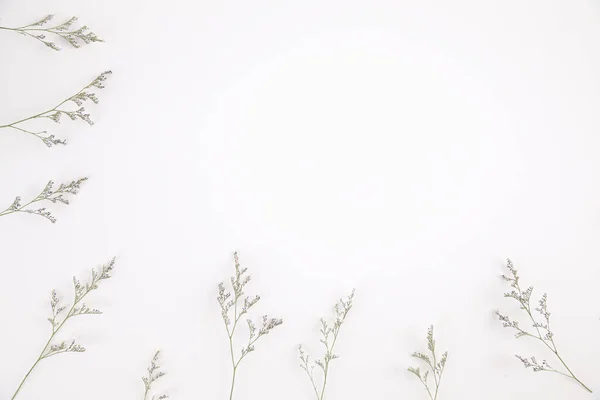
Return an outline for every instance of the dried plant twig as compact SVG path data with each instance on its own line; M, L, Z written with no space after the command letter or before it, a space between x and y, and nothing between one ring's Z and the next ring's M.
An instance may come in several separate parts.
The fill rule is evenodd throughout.
M151 361L150 365L147 369L147 376L141 377L145 388L143 400L147 400L149 395L151 392L153 383L165 375L167 374L163 371L159 371L160 367L159 362L159 357L160 351L157 351ZM157 396L152 394L152 400L163 400L168 398L168 395L162 394Z
M414 374L424 386L429 396L430 400L436 400L437 398L442 376L449 352L444 352L439 360L436 354L435 342L433 332L433 325L428 330L427 337L428 349L431 354L431 358L429 355L419 352L413 352L412 357L422 360L427 365L428 369L422 375L419 367L409 367L408 371ZM434 388L430 388L428 381L428 379L430 372L434 380Z
M92 90L95 88L103 90L105 81L111 73L111 71L105 71L93 80L92 82L76 93L49 110L16 121L5 125L0 125L0 129L4 128L8 128L32 135L41 140L46 146L51 147L55 145L66 145L66 140L56 138L53 134L49 134L45 131L37 132L23 128L22 124L28 121L39 119L49 119L56 123L59 123L63 115L72 120L81 120L86 122L90 125L95 124L90 118L90 114L87 114L85 108L81 106L90 99L96 105L99 101L96 95ZM68 103L72 103L80 107L74 110L62 107Z
M529 287L523 291L519 283L520 279L515 268L511 260L507 258L507 268L510 272L510 276L502 275L503 279L508 282L513 290L504 294L504 297L515 299L519 304L519 308L524 311L531 323L535 331L527 331L521 328L518 321L513 320L497 311L495 312L504 327L511 328L516 331L515 338L530 337L539 341L555 355L558 360L564 367L565 371L561 371L551 367L545 359L540 362L534 357L528 358L516 355L526 368L531 368L536 372L544 371L549 372L553 372L571 379L576 382L583 388L592 394L592 390L577 378L560 355L554 340L554 336L550 326L550 313L547 308L547 294L544 293L538 303L539 307L534 309L542 317L541 322L537 320L533 313L530 303L533 287Z
M341 328L352 306L355 290L352 290L351 294L345 299L341 299L334 305L335 318L333 323L327 322L323 317L320 321L321 325L320 331L321 335L320 341L323 345L325 350L322 359L317 359L311 363L309 356L305 351L302 345L298 345L299 357L301 362L300 366L306 373L311 383L315 396L317 400L323 400L329 375L329 370L331 361L340 357L334 351L336 342ZM320 386L314 372L316 366L318 366L322 376Z
M57 25L49 27L43 27L53 20L54 15L48 15L43 18L31 24L19 27L8 27L0 26L0 30L12 31L23 35L31 37L41 42L48 47L57 51L62 49L49 39L46 35L53 35L59 37L74 48L80 48L83 44L87 44L95 42L104 42L95 33L91 32L87 26L83 26L77 29L73 29L73 26L78 19L77 17L72 17L67 21Z
M40 194L23 205L21 197L16 197L12 204L6 209L0 212L0 217L16 213L25 213L37 215L46 219L55 224L56 219L51 212L44 207L36 209L28 207L32 205L32 204L45 201L55 203L59 202L67 205L70 204L70 200L64 196L69 195L75 195L79 192L81 184L89 178L84 178L86 177L67 183L61 183L58 188L54 189L54 182L50 180Z
M59 354L73 352L77 353L84 352L86 349L74 341L55 341L55 338L67 321L74 317L84 315L95 315L103 313L96 309L89 308L83 301L89 293L97 289L101 281L110 278L115 264L115 258L107 263L101 266L98 270L92 268L91 277L89 283L82 284L77 278L73 277L74 293L74 298L72 304L66 313L67 306L62 304L55 290L52 291L50 303L52 314L48 319L52 327L50 336L39 355L37 359L25 375L10 400L15 399L36 366L43 360Z
M234 348L234 336L239 325L241 318L248 313L251 308L259 302L260 296L257 295L253 297L245 296L244 289L250 280L250 276L246 274L248 268L242 268L239 262L238 252L234 256L235 275L229 279L232 288L232 292L226 290L223 282L219 283L217 300L221 309L221 313L225 326L228 338L232 369L232 378L230 390L229 399L233 399L234 390L236 375L240 363L247 355L255 350L255 343L262 337L268 334L275 328L284 322L278 318L270 318L266 315L262 316L260 327L259 329L250 317L246 321L248 328L248 338L247 343L242 346L241 353L237 357ZM231 311L233 312L230 318Z

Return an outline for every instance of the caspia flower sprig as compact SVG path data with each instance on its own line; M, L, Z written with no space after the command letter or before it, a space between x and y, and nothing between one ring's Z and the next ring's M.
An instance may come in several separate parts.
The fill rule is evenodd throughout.
M305 351L302 345L298 345L299 357L301 362L300 366L306 373L312 386L316 399L320 400L324 399L331 361L340 357L334 352L336 343L341 328L352 306L355 290L352 290L351 294L345 299L338 300L334 307L335 318L333 322L328 322L323 318L320 320L321 326L320 330L321 336L320 342L324 345L324 354L322 358L311 362L309 356ZM320 386L314 372L316 366L318 366L322 376Z
M426 364L428 369L422 374L419 367L409 367L408 371L414 374L424 386L429 396L430 400L436 400L438 395L440 385L442 376L448 356L448 352L447 351L442 354L441 358L438 359L436 352L435 341L433 333L433 326L430 326L427 333L427 339L428 349L432 356L419 352L414 352L411 356L422 361ZM431 389L428 380L430 373L433 377L433 383L434 387Z
M110 278L115 264L114 258L107 263L101 266L98 270L92 268L91 275L91 280L87 283L82 284L76 277L73 277L74 297L71 306L67 308L60 300L55 290L52 291L50 302L52 316L48 318L52 328L50 336L39 355L37 359L25 375L10 400L15 399L35 368L41 361L59 354L74 352L77 353L84 352L86 349L74 341L69 341L62 340L56 341L56 337L66 323L74 317L85 315L94 315L101 314L101 311L89 307L82 301L93 291L98 289L100 282Z
M166 373L160 370L159 357L160 351L157 351L152 359L148 368L147 369L147 375L141 378L143 382L145 387L144 393L143 400L147 400L152 391L152 387L153 383L162 377L166 375ZM168 395L164 394L157 395L152 395L152 400L163 400L168 398Z
M78 194L82 183L89 179L85 177L69 182L71 183L61 183L58 188L54 188L54 181L49 181L43 190L34 198L26 203L22 203L22 198L17 196L11 205L5 210L0 212L0 217L16 213L26 213L40 216L48 220L53 223L55 223L56 219L51 212L44 207L40 208L30 208L31 205L41 202L62 203L67 205L70 204L70 200L64 196Z
M520 326L518 321L513 320L497 311L495 312L504 327L511 328L516 331L515 338L530 337L539 341L554 355L564 368L564 372L554 368L544 359L540 362L534 357L528 358L516 355L526 368L531 368L536 372L544 371L549 372L553 372L566 377L576 382L583 388L592 394L592 390L577 378L560 355L554 340L554 336L550 326L550 313L547 308L547 294L543 294L538 303L538 307L534 309L541 317L540 321L535 317L530 303L533 287L529 287L523 291L520 285L520 279L514 266L511 260L507 258L507 268L510 272L510 276L502 275L503 279L508 282L513 290L504 294L504 297L516 300L519 304L519 308L524 311L528 318L532 322L533 331L524 330Z
M59 37L74 48L80 48L83 44L87 44L95 42L104 42L96 34L90 31L85 25L73 30L73 26L78 19L77 17L72 17L68 20L60 24L52 26L45 26L54 19L54 15L48 15L43 18L31 24L19 27L8 27L0 26L0 30L12 31L20 34L34 38L53 50L58 51L62 49L52 41L47 35L52 36Z
M21 119L5 125L0 125L0 129L4 128L11 129L35 136L43 142L46 146L51 147L55 145L67 145L66 140L57 138L53 134L49 134L45 131L36 132L23 127L23 124L29 121L43 119L49 119L58 124L64 116L72 120L80 120L84 121L90 125L94 124L86 110L82 105L89 100L96 104L100 101L92 89L101 89L105 88L104 83L112 71L105 71L98 76L90 83L78 92L64 100L54 107L50 109L26 118ZM68 103L72 103L80 108L75 109L67 107L63 107Z
M240 363L247 355L255 350L255 343L262 337L268 334L275 328L284 322L278 318L270 318L266 315L263 315L259 328L251 318L246 319L248 330L248 338L246 343L242 346L241 351L237 357L234 348L234 336L239 325L242 317L247 314L250 309L259 302L260 296L249 297L245 295L244 289L251 279L250 275L246 275L247 268L242 268L239 262L238 252L234 252L234 259L235 275L230 278L232 292L225 289L224 283L219 283L217 300L221 309L221 313L225 326L228 338L230 356L232 367L232 376L229 399L233 399L236 376Z

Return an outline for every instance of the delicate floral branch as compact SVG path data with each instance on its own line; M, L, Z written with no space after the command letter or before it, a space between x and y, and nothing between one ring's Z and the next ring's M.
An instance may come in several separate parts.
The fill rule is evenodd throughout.
M527 358L516 355L526 368L531 368L536 372L542 371L553 372L571 379L575 381L588 392L593 393L585 384L576 377L560 355L554 340L554 335L550 327L550 313L547 308L547 294L544 293L539 301L539 307L534 309L542 318L541 322L537 320L532 311L530 303L533 287L529 287L525 290L521 289L517 272L513 265L512 261L508 258L507 263L507 268L510 272L510 276L502 275L502 278L511 284L512 291L504 294L504 297L515 299L519 304L521 310L524 310L529 319L531 320L534 331L529 331L522 329L519 325L518 321L513 320L497 311L495 312L504 327L511 328L516 331L515 338L519 338L525 336L538 340L542 343L553 353L567 371L560 371L550 366L546 360L539 361L534 357Z
M152 388L152 384L167 373L158 370L161 368L159 364L159 357L160 351L157 351L151 361L150 365L147 369L147 376L141 377L145 388L143 400L147 400ZM153 395L151 400L163 400L168 398L168 395L162 394L157 396Z
M62 304L55 290L52 291L50 303L52 314L48 319L52 327L50 336L39 355L37 359L21 381L18 387L11 398L11 400L15 399L30 375L37 365L43 360L62 353L75 352L84 352L86 349L75 342L60 341L56 342L55 338L67 321L76 316L101 314L101 311L89 308L83 301L86 296L91 292L97 289L100 282L111 277L111 273L114 269L115 259L113 259L108 263L101 266L98 271L92 268L90 283L82 284L77 278L73 277L74 293L73 303L66 313L67 306Z
M66 145L66 140L56 138L53 134L49 134L45 131L37 132L23 128L22 124L28 121L47 118L58 124L63 115L72 120L81 120L86 122L90 125L95 124L82 106L87 100L91 100L96 105L99 101L95 93L90 89L103 89L105 81L111 73L111 71L105 71L97 77L89 84L75 94L71 96L54 107L48 110L20 120L4 125L0 125L0 129L4 128L8 128L32 135L41 140L46 146L51 147L55 145ZM63 109L63 105L70 102L80 107L75 110Z
M84 44L88 44L94 42L103 42L95 33L91 32L87 26L83 26L77 29L71 28L78 19L77 17L73 17L63 23L50 27L42 27L54 19L54 15L47 15L47 16L31 24L13 28L0 26L0 30L4 30L13 31L23 35L31 37L41 42L48 47L57 51L62 50L45 35L55 35L62 39L74 48L79 48Z
M46 201L56 203L70 204L70 200L64 196L69 195L75 195L79 192L81 184L89 178L85 178L85 177L69 183L61 183L58 188L54 189L54 182L50 180L40 194L23 205L21 197L16 197L12 204L6 209L0 212L0 217L16 213L27 213L41 216L53 223L55 223L56 219L51 212L44 207L35 209L33 208L29 208L32 204Z
M427 365L428 369L422 375L420 368L409 367L408 371L414 374L424 386L429 396L430 400L436 400L437 398L443 372L448 356L448 351L444 352L439 360L439 362L435 352L435 342L433 334L433 325L428 330L427 337L428 349L431 353L431 357L426 354L418 352L413 352L412 357L422 360ZM430 372L434 379L434 388L430 388L428 381L428 379Z
M320 342L324 345L324 354L322 359L317 359L313 362L310 361L309 356L301 345L298 346L299 358L301 362L300 366L306 373L310 381L317 400L323 400L328 379L329 369L331 361L340 357L334 351L335 345L341 328L352 306L355 291L353 290L349 296L345 299L340 299L334 307L335 319L332 324L321 318L321 337ZM322 374L321 385L317 384L317 379L314 372L315 366L318 366Z
M230 354L232 366L232 377L229 398L231 400L233 397L236 375L240 362L250 353L255 350L255 343L262 337L268 334L276 327L283 323L282 319L274 318L268 318L267 314L262 317L260 328L256 326L252 319L246 319L249 333L247 343L242 347L240 355L237 358L234 349L234 335L241 319L260 300L260 296L257 295L253 297L245 296L244 289L247 284L250 280L250 276L246 274L248 268L241 268L239 261L238 252L234 253L235 275L229 279L233 292L226 291L224 283L219 283L218 288L219 293L217 299L221 309L221 313L226 329L228 337ZM232 310L233 312L231 318L229 315Z

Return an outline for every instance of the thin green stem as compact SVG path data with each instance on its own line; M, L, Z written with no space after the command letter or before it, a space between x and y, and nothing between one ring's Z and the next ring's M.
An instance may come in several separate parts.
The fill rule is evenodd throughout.
M54 17L50 15L41 20L31 24L19 27L6 27L0 26L0 30L10 31L31 37L35 39L54 50L60 50L60 48L45 36L54 35L64 40L73 47L77 48L81 46L78 40L84 43L99 42L104 42L92 32L88 31L87 25L77 29L73 29L72 25L78 19L74 17L64 23L54 26L42 27Z
M28 371L20 383L14 394L12 395L11 400L15 399L30 375L40 361L47 357L45 354L48 348L55 336L59 331L65 323L72 315L73 310L78 303L81 299L75 302L74 302L62 323L61 323L55 330L53 326L53 332L40 353L37 359Z
M424 386L431 400L434 400L434 397L433 397L431 392L426 382L421 378L419 378L420 381ZM436 396L437 398L437 394L436 392Z
M23 34L33 38L45 44L47 43L37 36L30 33L27 31L44 31L58 35L58 33L50 30L42 29L32 29L34 28L27 29L23 29L26 27L20 28L19 28L0 27L1 30L6 30L15 32Z
M438 393L441 382L441 380L444 368L443 366L440 370L438 379L437 380L435 395L434 399L432 400L436 400L437 398Z
M438 378L436 371L437 364L437 360L436 356L435 351L432 351L433 361L433 365L430 365L433 375L436 388L435 391L435 395L433 400L436 400L437 398L437 394L439 389L439 385Z
M44 192L45 189L44 189L32 200L24 205L20 207L15 209L11 209L10 207L0 213L0 217L12 214L17 212L21 212L25 209L32 204L46 199L42 197L42 196Z
M37 137L41 140L45 142L48 138L41 136L47 132L33 132L22 128L17 126L28 121L40 118L51 118L50 114L55 113L68 114L69 112L59 108L66 103L70 101L78 96L87 89L88 89L93 85L96 80L95 80L90 83L84 87L75 94L62 101L58 104L52 108L42 112L36 114L4 125L0 125L0 129L14 129ZM59 142L64 143L60 141Z
M524 309L530 318L536 331L539 335L537 337L528 333L526 334L539 340L554 354L569 373L570 375L565 374L553 369L553 371L570 378L574 380L582 386L586 390L590 393L593 393L591 389L585 385L582 381L577 378L559 354L553 339L550 335L550 344L543 337L539 329L537 322L532 314L529 300L528 299L527 304L521 303ZM517 280L515 283L516 287L522 297L522 291ZM549 320L548 322L548 330L549 328Z
M55 304L52 305L53 311L53 317L50 322L52 323L52 332L50 336L36 360L21 381L11 398L11 400L15 399L31 374L38 364L44 359L62 352L69 351L72 349L61 351L62 347L60 347L56 350L48 349L51 345L52 341L69 319L75 316L87 314L98 314L98 310L83 310L83 307L76 311L76 307L92 290L96 289L100 280L109 278L108 272L112 269L113 259L107 268L105 265L99 273L92 272L92 280L84 289L80 291L81 287L78 282L74 278L75 293L73 303L60 324L56 325L55 320L58 315L62 311L54 311ZM85 349L80 348L72 351L85 351Z
M88 89L90 85L88 85L72 96L71 96L57 105L51 109L17 121L4 125L0 125L0 128L13 128L17 125L24 122L37 118L44 117L48 114L52 112L65 112L57 109L63 105L74 97L80 94L85 90Z
M232 400L233 396L234 387L235 383L236 373L236 368L234 367L232 376L231 387L230 392L229 399Z
M232 365L232 378L230 392L229 396L229 400L233 400L233 394L234 390L237 367L242 357L236 362L235 357L233 345L233 336L235 332L236 327L240 317L237 312L237 304L239 297L236 291L234 302L234 322L231 331L229 329L226 324L228 333L230 353Z
M311 384L312 386L317 399L318 400L320 399L317 387L315 381L314 383L314 378L312 374L308 371L308 366L305 368L304 368L311 382Z
M570 377L580 384L580 385L590 393L593 393L591 389L585 385L582 381L578 379L567 365L562 358L558 353L558 351L555 351L554 353L560 361L565 368L566 368L570 375Z
M328 376L328 372L329 364L331 360L328 356L326 359L325 365L323 369L324 373L323 379L323 383L319 400L323 400L327 382ZM334 338L331 345L331 349L326 343L326 347L327 353L332 355L334 350L335 345L339 333L339 329L336 331L334 331Z

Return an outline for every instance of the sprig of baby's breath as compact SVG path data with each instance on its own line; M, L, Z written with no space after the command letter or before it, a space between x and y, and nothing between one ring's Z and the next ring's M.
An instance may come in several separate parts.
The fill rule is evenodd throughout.
M547 308L547 294L543 294L538 303L539 305L535 310L542 318L539 322L533 313L530 303L533 287L522 290L519 283L520 279L514 266L511 260L507 258L507 268L510 272L510 276L502 275L503 279L508 282L513 290L504 294L505 298L512 298L519 303L519 309L524 310L535 331L528 331L521 328L518 321L511 319L506 315L501 314L499 311L494 311L504 327L511 328L516 331L515 338L520 338L526 336L537 340L544 344L556 357L566 370L566 372L558 370L550 366L544 358L540 363L535 357L528 358L516 355L526 368L531 368L536 372L544 371L549 372L553 372L571 379L575 381L588 392L593 393L584 383L577 378L560 355L554 340L554 336L550 326L550 313Z
M413 352L412 357L422 360L426 364L428 369L422 374L419 367L409 367L408 371L414 374L424 386L429 396L430 400L436 400L437 398L442 376L448 355L447 351L443 353L439 361L436 354L435 341L433 333L433 325L428 330L427 337L428 349L431 354L431 358L429 355L419 352ZM428 381L428 378L431 371L434 381L434 388L430 388Z
M237 357L234 348L234 336L237 328L242 317L247 314L250 309L259 302L260 296L257 295L253 297L245 296L244 289L250 280L250 276L246 274L248 268L242 268L239 262L238 252L234 256L235 275L230 278L231 287L233 292L226 290L223 282L219 283L217 300L221 309L221 314L225 325L228 338L232 369L232 377L229 398L231 400L233 397L236 375L240 363L247 355L255 350L255 343L262 337L268 334L275 328L284 322L278 318L269 318L263 314L259 329L250 317L246 321L248 328L248 338L247 343L242 346L241 351ZM230 316L231 310L234 313Z
M91 125L95 124L90 118L90 114L87 114L85 108L81 105L89 100L96 104L100 101L92 90L105 88L104 83L112 71L105 71L95 78L92 82L76 93L49 110L16 121L5 125L0 125L0 129L4 128L8 128L32 135L41 140L46 146L51 147L55 145L66 145L66 140L57 138L53 134L49 134L45 131L36 132L22 127L22 124L28 121L39 119L49 119L58 124L64 115L71 120L81 120ZM80 108L72 109L62 107L68 103L72 103Z
M147 369L147 376L141 377L145 388L143 400L147 400L149 395L151 392L153 383L165 375L167 374L163 371L159 371L160 367L159 361L159 357L160 351L157 351L151 361L150 365ZM163 400L168 398L168 395L162 394L157 396L152 394L152 400Z
M58 51L62 49L49 39L46 35L53 35L59 37L74 48L80 48L83 44L87 44L95 42L104 42L96 34L90 31L88 27L84 25L74 30L73 26L77 21L78 17L72 17L68 20L57 25L51 26L45 26L54 19L54 15L48 15L43 18L31 24L19 27L6 27L0 26L0 30L6 30L11 31L34 38L53 50Z
M72 181L69 183L62 183L55 190L53 181L49 181L43 190L34 198L28 202L22 204L22 198L18 196L8 208L0 212L0 217L16 213L25 213L37 215L46 219L55 224L56 219L51 212L44 207L40 208L30 208L30 206L35 203L42 202L62 203L67 205L70 204L70 200L64 196L71 195L75 195L79 192L81 184L89 178L83 178Z
M76 316L101 314L101 311L94 309L88 307L83 301L89 293L97 289L101 281L110 278L115 264L115 258L107 263L101 266L98 270L92 268L91 275L91 280L87 283L83 284L75 277L73 277L74 297L72 304L65 313L67 306L63 305L55 290L52 291L50 302L52 315L48 319L52 327L50 336L36 360L21 381L19 385L10 400L15 399L36 366L43 360L59 354L73 352L84 352L86 349L74 341L55 341L57 335L68 320Z
M327 322L323 317L320 321L321 325L320 331L321 335L320 341L323 345L325 350L322 359L317 359L313 362L310 361L309 356L305 351L302 345L298 345L299 357L301 362L300 366L306 373L309 378L317 400L323 400L328 379L330 365L331 361L340 357L334 351L335 345L341 328L352 306L355 291L353 289L351 293L346 299L341 299L334 305L335 318L333 322ZM317 365L322 374L321 385L318 384L314 371Z

